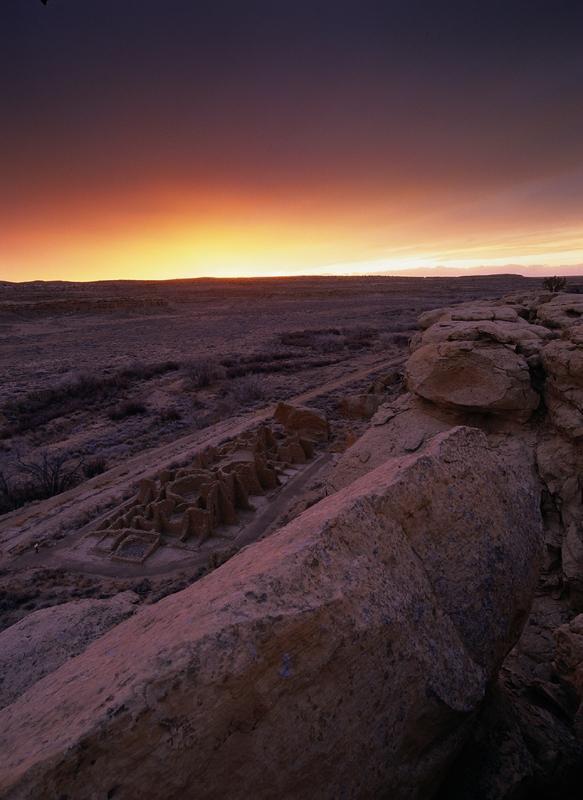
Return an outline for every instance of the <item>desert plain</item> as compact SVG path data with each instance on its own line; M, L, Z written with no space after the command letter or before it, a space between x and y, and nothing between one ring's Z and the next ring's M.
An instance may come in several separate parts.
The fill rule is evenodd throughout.
M5 756L0 783L5 798L272 797L574 797L581 774L581 618L582 605L580 363L583 284L572 278L565 292L547 291L538 279L502 275L460 278L357 277L74 283L0 284L0 700Z

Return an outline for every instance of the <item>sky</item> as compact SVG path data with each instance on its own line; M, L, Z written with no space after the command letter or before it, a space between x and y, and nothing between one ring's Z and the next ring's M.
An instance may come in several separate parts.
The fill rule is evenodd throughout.
M583 2L579 0L333 0L47 0L0 0L0 280L154 278L416 271L420 275L448 271L583 272Z

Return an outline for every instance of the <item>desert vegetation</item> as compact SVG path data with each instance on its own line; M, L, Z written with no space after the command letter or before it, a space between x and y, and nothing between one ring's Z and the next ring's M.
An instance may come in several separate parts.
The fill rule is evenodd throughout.
M564 291L566 287L567 283L566 277L552 276L546 277L543 281L543 288L549 291L554 292Z
M16 459L16 469L9 476L0 470L0 513L5 513L20 507L32 501L45 499L59 494L76 485L81 479L81 474L89 477L93 476L82 470L83 465L81 461L71 464L71 459L66 455L52 455L44 451L34 460L28 460ZM93 471L89 467L89 473L98 474Z
M56 386L32 391L22 397L7 401L1 409L8 423L3 430L4 439L15 433L20 433L47 424L55 418L109 402L121 393L126 391L136 384L178 369L177 362L166 362L162 364L147 364L137 363L109 374L101 374L84 372L67 379Z
M582 590L576 549L564 550L579 535L580 497L572 482L580 472L579 355L578 334L583 308L576 293L543 293L539 282L536 292L515 292L504 300L459 304L447 293L438 312L428 300L416 327L410 295L395 305L345 302L342 326L334 323L339 307L318 297L311 316L290 314L288 299L268 319L246 342L237 336L230 303L221 339L167 353L139 341L156 327L151 318L141 330L135 319L120 320L114 358L107 347L90 368L71 358L59 368L31 358L25 375L17 363L2 397L0 459L0 543L8 568L0 576L0 633L6 631L3 653L25 641L42 629L42 614L50 612L47 637L28 656L24 685L13 671L7 691L35 691L50 653L55 658L52 624L59 632L55 681L77 657L90 673L95 661L83 661L87 642L116 636L122 618L147 647L174 702L182 649L162 663L178 636L196 644L200 609L213 607L205 592L214 585L229 615L234 608L241 641L268 661L274 652L241 621L259 615L284 656L273 670L276 688L289 676L284 696L296 697L313 684L308 650L298 659L294 627L273 620L297 619L303 633L342 659L356 628L373 639L346 657L361 666L356 725L375 687L385 686L386 658L376 668L375 652L399 653L390 670L408 688L413 680L435 731L452 722L449 707L433 703L428 687L443 681L459 707L472 708L473 731L449 776L444 796L456 796L457 787L502 780L488 765L512 763L501 776L508 786L521 781L523 766L535 783L570 776L576 768L575 701L565 654L576 638ZM342 609L333 625L322 626L321 588L331 583ZM194 718L213 681L200 688L196 680L176 705ZM192 325L192 310L155 330L162 339L173 327ZM225 652L206 646L204 663L223 664ZM177 592L175 614L156 601ZM403 613L402 599L423 611L418 619ZM264 717L248 735L252 740L272 723ZM80 644L71 632L78 613L83 621ZM460 392L454 376L466 376L471 392ZM431 546L426 548L427 508L431 509ZM273 741L294 739L285 724ZM415 754L408 768L413 772L427 761ZM6 332L17 335L24 325L4 322ZM140 621L147 617L156 629L145 636ZM404 711L417 724L418 701ZM462 672L452 683L442 663ZM414 643L411 659L402 660L402 647ZM401 713L402 707L389 699L386 713ZM182 769L181 756L168 748L166 754ZM544 714L544 723L532 730L529 721ZM114 685L112 694L121 702L124 686ZM397 630L399 648L385 648ZM506 708L520 724L507 727ZM373 586L376 604L362 600ZM272 551L270 537L277 530L279 547ZM383 625L371 620L382 605ZM186 608L189 621L183 631L180 620ZM125 653L126 637L112 651ZM317 702L326 699L327 676ZM343 713L333 696L331 713ZM409 672L421 652L421 668ZM325 675L318 661L312 674ZM541 752L562 754L539 760ZM365 479L374 470L372 491ZM555 659L554 636L562 649ZM406 755L411 741L400 739ZM543 543L542 573L537 572ZM454 746L448 764L460 753Z
M109 469L135 453L287 397L358 366L362 359L405 351L416 324L417 311L443 301L450 291L447 282L423 282L417 287L427 293L412 301L407 282L365 279L357 281L296 281L276 284L258 281L225 283L220 289L205 282L124 286L127 304L117 307L110 287L69 286L69 298L62 296L63 287L37 286L10 291L10 306L0 304L0 324L6 335L13 334L27 354L17 371L6 350L4 363L10 380L0 387L0 467L4 482L2 508L6 510L47 494L19 469L19 459L34 463L42 452L61 463L61 473L83 463L74 473L77 482L94 476L100 467ZM49 342L43 337L43 361L36 356L36 335L48 324L52 332ZM209 329L206 307L216 309L218 303L228 303L228 315L215 317ZM98 347L84 363L81 344L91 338ZM483 282L469 281L467 292L491 291ZM294 286L294 301L290 303L285 286ZM147 308L147 316L134 316ZM234 332L244 330L244 338Z

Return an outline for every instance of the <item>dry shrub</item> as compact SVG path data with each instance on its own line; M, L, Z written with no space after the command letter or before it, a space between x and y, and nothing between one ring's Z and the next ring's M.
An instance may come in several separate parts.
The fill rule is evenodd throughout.
M261 399L265 396L265 390L262 382L257 375L247 375L233 382L230 388L230 393L237 403L244 406Z
M126 418L132 416L143 414L147 412L146 406L142 402L129 400L120 404L111 410L108 415L111 420L118 421Z
M566 277L553 276L551 277L546 277L543 281L543 288L547 290L552 292L556 292L563 291L566 287L567 281Z
M43 452L37 461L29 461L17 460L19 473L16 477L8 478L4 473L0 471L0 513L6 513L34 501L48 498L61 493L77 485L80 481L79 473L82 462L78 461L71 467L69 455L53 455Z
M378 337L378 330L374 328L360 327L344 328L334 328L294 331L287 332L280 334L279 339L280 343L289 347L309 348L317 352L329 352L340 351L346 348L354 350L368 348Z
M201 359L186 365L186 371L189 384L191 388L199 389L208 387L220 380L226 377L226 371L223 365L210 359Z
M167 372L179 368L176 362L168 361L162 363L146 365L139 362L109 375L100 375L88 373L81 373L55 387L34 391L19 399L9 401L2 409L10 423L8 434L21 433L45 425L53 419L111 400L122 391L126 390L135 382L149 380Z
M346 346L346 338L344 335L322 334L314 337L312 348L320 352L326 353L331 352L336 352L344 350Z
M99 456L91 459L83 464L83 474L88 479L105 472L107 468L107 463L105 458Z
M294 368L294 355L287 352L276 350L267 350L247 356L240 355L236 357L229 357L221 361L222 366L226 368L226 378L236 378L254 374L260 374L292 371Z

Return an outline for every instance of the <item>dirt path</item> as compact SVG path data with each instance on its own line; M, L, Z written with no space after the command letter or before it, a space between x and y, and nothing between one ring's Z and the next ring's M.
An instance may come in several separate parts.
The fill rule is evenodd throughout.
M124 463L64 493L13 512L5 516L0 523L0 554L2 561L11 560L35 541L42 541L83 527L99 513L131 496L138 481L171 466L188 463L194 453L209 446L216 446L271 418L276 407L272 404L260 409L225 420L182 437L170 443L143 452ZM347 363L345 375L288 398L289 403L303 404L362 380L372 373L398 366L404 362L405 355L388 359L384 356L366 356L353 370Z

